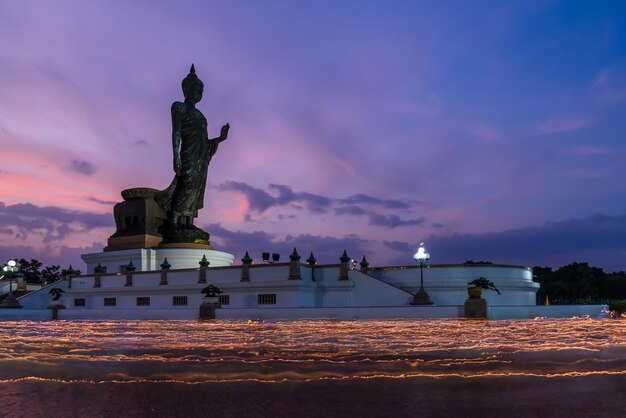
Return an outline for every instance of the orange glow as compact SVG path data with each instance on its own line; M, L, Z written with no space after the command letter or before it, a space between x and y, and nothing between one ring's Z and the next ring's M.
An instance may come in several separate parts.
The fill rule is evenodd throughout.
M360 321L239 322L231 321L206 322L188 321L110 321L0 322L0 383L36 380L55 382L92 384L105 383L171 382L189 384L250 381L269 382L389 378L399 379L423 377L436 379L459 378L519 377L566 378L599 375L626 375L626 325L625 321L580 319L541 319L520 321L414 320Z

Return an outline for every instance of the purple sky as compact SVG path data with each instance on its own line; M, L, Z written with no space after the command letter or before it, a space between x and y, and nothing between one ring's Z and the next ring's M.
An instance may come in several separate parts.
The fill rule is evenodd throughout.
M583 260L609 271L626 269L626 4L620 1L502 1L469 2L257 1L62 1L48 2L4 1L0 5L0 257L20 257L83 268L79 254L100 251L114 229L111 211L122 189L137 187L165 188L172 178L170 104L182 98L180 83L194 62L206 94L198 106L209 120L209 134L216 137L223 122L231 122L231 134L211 163L204 207L196 223L211 232L214 247L241 257L246 249L258 260L262 251L286 253L296 246L305 259L312 250L320 262L337 262L344 247L354 259L366 255L373 266L412 263L412 255L420 241L425 241L434 263L462 262L468 259L527 265L557 266Z

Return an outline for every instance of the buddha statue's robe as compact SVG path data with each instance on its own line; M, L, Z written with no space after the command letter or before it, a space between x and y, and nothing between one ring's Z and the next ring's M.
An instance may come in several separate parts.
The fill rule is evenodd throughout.
M180 135L180 172L174 178L168 188L156 194L155 199L163 209L175 212L183 216L196 218L198 211L203 207L204 195L206 184L208 167L213 155L217 152L219 141L208 139L207 121L203 114L196 108L185 103L176 101L172 105L173 137Z

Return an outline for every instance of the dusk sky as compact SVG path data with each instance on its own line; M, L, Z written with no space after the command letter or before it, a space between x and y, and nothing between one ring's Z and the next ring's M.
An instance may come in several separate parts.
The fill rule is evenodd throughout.
M210 137L217 137L222 123L231 123L230 138L221 145L210 165L205 204L195 224L210 232L213 248L235 254L237 263L246 249L259 263L261 251L280 252L284 259L295 245L305 259L312 250L320 263L336 263L345 248L354 259L366 255L372 266L413 264L412 255L420 242L425 241L433 263L461 263L469 259L530 266L539 265L557 267L578 260L612 271L626 270L626 1L38 1L6 1L0 2L0 261L12 256L85 269L79 254L101 251L114 229L112 205L121 200L120 190L135 187L166 188L172 178L170 103L183 98L180 85L192 62L205 85L204 99L197 106L208 119Z

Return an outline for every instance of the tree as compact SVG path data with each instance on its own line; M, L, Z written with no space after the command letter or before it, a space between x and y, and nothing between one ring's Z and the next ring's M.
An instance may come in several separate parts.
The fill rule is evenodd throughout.
M59 265L52 265L42 268L43 263L36 259L30 259L30 261L22 258L17 261L19 266L20 271L24 276L28 283L45 283L45 284L54 282L62 278L69 273L69 269L61 269ZM76 275L81 273L77 270L72 270L72 274Z
M28 260L21 258L18 262L20 271L24 275L27 282L30 283L41 283L42 276L40 271L42 264L39 260L33 259Z
M606 299L626 299L626 272L615 272L607 275L604 281L603 285L601 289L601 296Z
M533 267L534 281L541 283L538 293L538 303L543 303L547 295L551 302L557 304L586 303L605 303L610 300L626 299L626 273L622 272L607 274L601 268L591 267L586 263L572 263L553 271L548 267Z
M41 272L41 279L43 283L47 284L52 283L60 279L61 279L60 265L52 265L50 266L46 266Z

